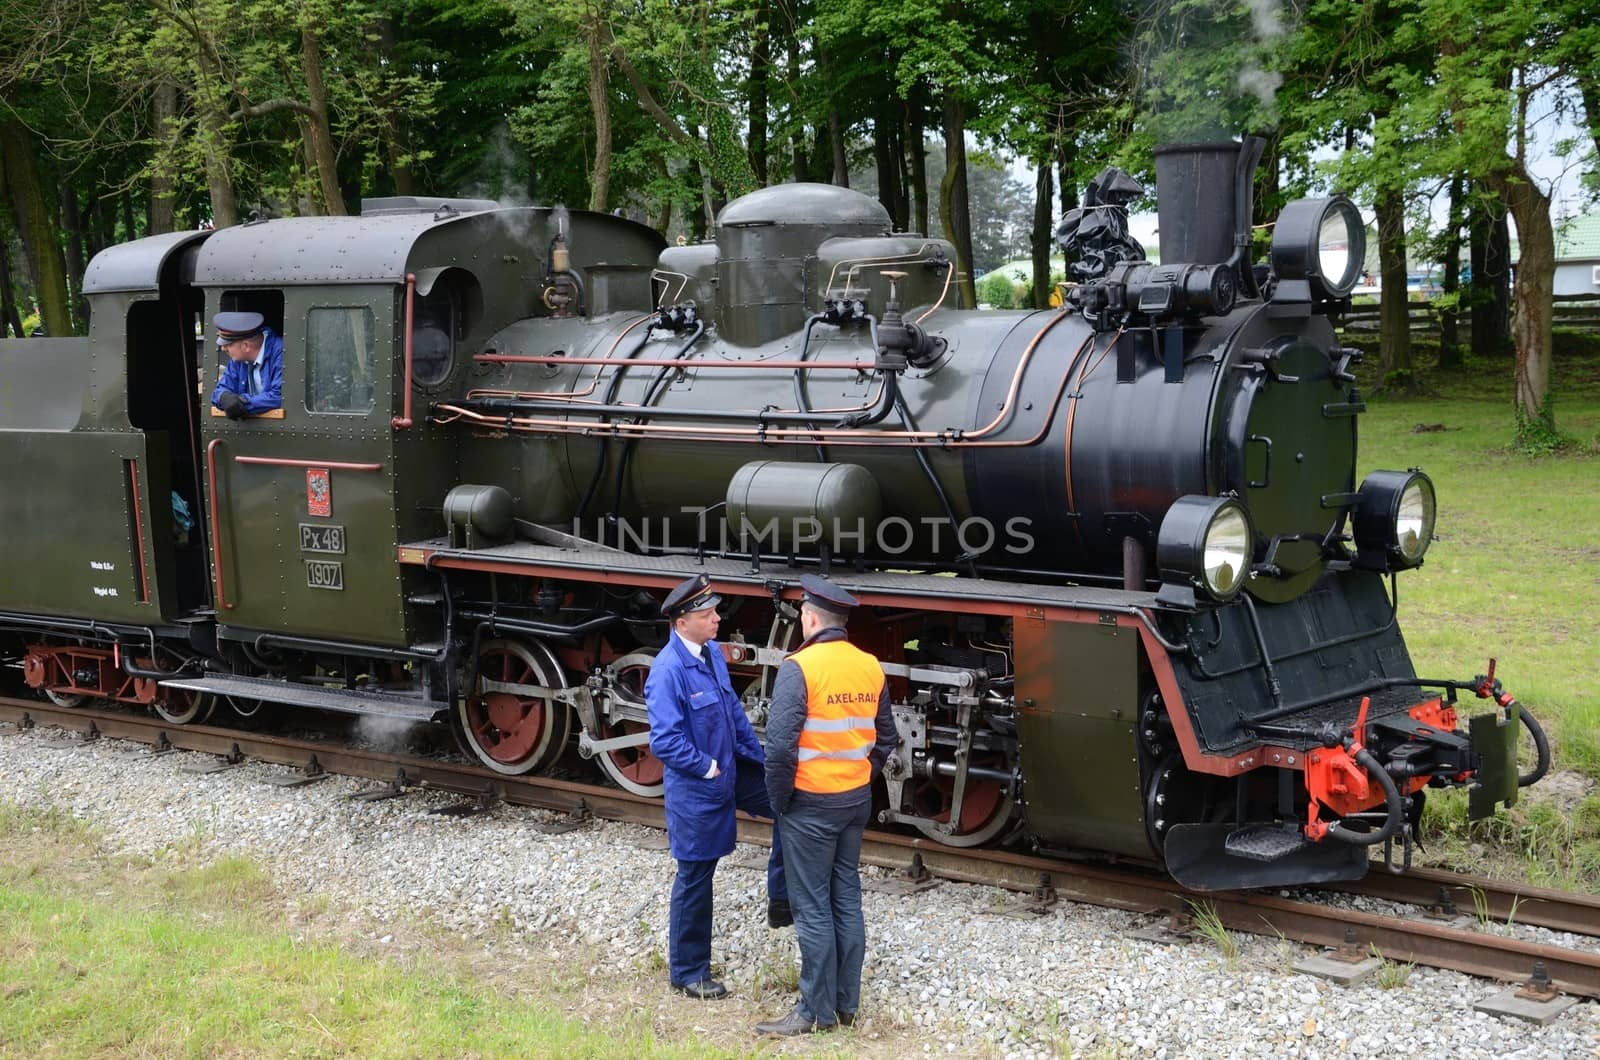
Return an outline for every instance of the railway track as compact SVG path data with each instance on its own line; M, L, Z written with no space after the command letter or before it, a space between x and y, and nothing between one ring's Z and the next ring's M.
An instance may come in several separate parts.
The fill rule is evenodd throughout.
M1506 981L1526 981L1540 964L1560 992L1600 999L1600 953L1504 936L1477 929L1482 923L1511 923L1600 938L1600 898L1416 867L1396 876L1376 865L1367 878L1335 889L1407 907L1415 915L1384 915L1264 892L1196 893L1148 871L1067 861L1000 850L945 847L923 837L868 832L863 861L896 870L896 884L911 890L941 879L994 886L1021 893L1020 908L1044 911L1057 900L1077 901L1159 917L1187 919L1200 903L1210 907L1230 931L1278 936L1313 945L1380 952L1384 957ZM206 726L175 726L152 716L79 708L64 708L36 701L0 698L0 720L16 727L56 726L86 739L111 738L140 742L156 751L183 750L294 767L311 776L323 772L376 780L400 792L414 788L444 791L487 804L502 802L664 828L660 802L606 787L539 776L507 777L473 765L351 748L319 741ZM740 819L740 840L765 844L771 837L766 822Z

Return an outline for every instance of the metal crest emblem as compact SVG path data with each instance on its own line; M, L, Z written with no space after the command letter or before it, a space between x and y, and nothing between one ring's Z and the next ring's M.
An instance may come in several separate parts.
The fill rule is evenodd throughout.
M331 476L328 468L312 467L306 469L306 487L308 511L311 516L327 517L331 515Z

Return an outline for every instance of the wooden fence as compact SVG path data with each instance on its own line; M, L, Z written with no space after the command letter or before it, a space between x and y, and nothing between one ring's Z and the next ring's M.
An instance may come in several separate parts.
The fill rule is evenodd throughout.
M1600 294L1554 295L1553 326L1600 332ZM1353 305L1350 310L1336 318L1336 324L1345 330L1375 332L1379 329L1380 306L1376 302ZM1439 315L1436 303L1427 301L1412 301L1407 303L1410 329L1413 333L1437 333L1439 329ZM1462 310L1458 315L1459 326L1464 329L1468 326L1468 314Z

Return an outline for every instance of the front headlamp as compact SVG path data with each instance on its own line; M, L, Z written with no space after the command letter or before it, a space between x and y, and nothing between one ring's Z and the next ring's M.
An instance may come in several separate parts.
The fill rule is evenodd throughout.
M1328 198L1295 200L1286 206L1275 223L1270 255L1271 268L1278 281L1272 300L1325 302L1344 298L1356 286L1365 264L1365 228L1356 205L1342 195Z
M1433 537L1436 515L1435 492L1430 479L1420 471L1375 471L1367 476L1358 491L1352 526L1357 551L1356 566L1364 569L1382 571L1409 569L1420 565Z
M1234 599L1244 586L1254 550L1254 531L1244 506L1232 497L1186 496L1178 499L1164 516L1157 539L1157 563L1163 583L1157 599L1170 605L1193 608L1201 596L1218 603Z

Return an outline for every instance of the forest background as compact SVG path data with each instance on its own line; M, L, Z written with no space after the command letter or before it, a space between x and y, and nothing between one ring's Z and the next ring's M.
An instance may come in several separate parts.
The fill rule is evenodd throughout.
M1600 3L1595 0L1251 0L1056 0L158 0L0 0L0 334L82 334L88 310L76 290L86 262L103 247L138 236L273 215L358 213L362 197L440 193L619 212L690 240L703 239L722 204L761 185L808 180L847 185L878 196L898 228L944 236L956 246L971 305L974 271L1031 256L1034 304L1047 304L1054 225L1100 168L1116 163L1148 182L1154 144L1260 135L1269 145L1257 176L1256 221L1264 227L1289 198L1338 190L1376 217L1383 322L1380 357L1385 386L1415 383L1407 317L1407 261L1443 262L1441 367L1481 357L1514 370L1517 445L1534 450L1560 447L1551 383L1554 240L1552 180L1531 163L1537 143L1563 163L1593 200L1600 143ZM1004 164L1014 158L1036 175L1028 188ZM1510 268L1513 224L1520 258Z

